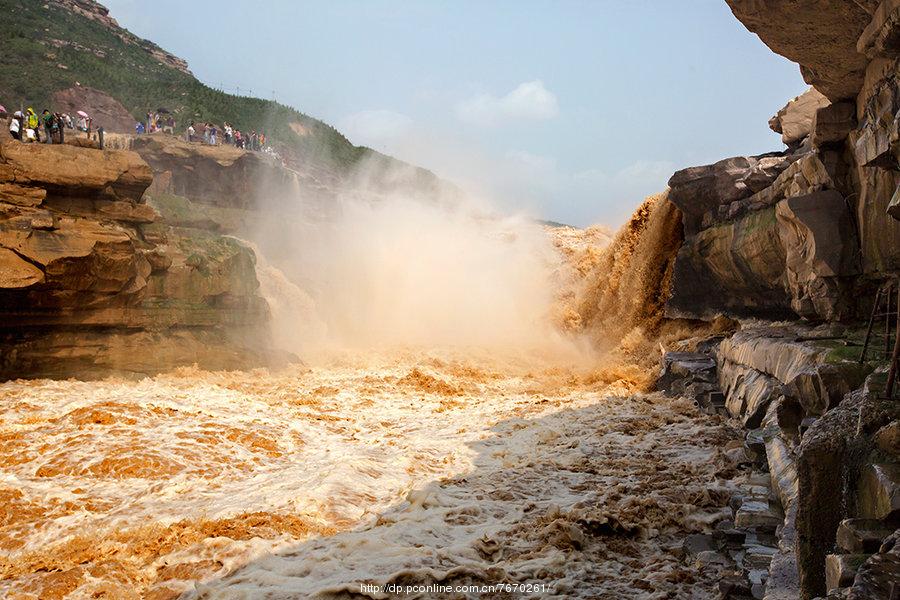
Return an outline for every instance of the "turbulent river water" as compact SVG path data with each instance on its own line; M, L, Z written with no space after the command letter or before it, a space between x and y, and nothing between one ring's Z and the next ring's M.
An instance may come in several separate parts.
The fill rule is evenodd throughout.
M313 262L294 265L297 280L316 283L318 274L327 274L315 299L261 259L257 269L275 321L277 342L364 331L363 346L344 344L316 351L315 358L281 371L206 372L192 367L136 381L12 381L0 384L0 596L18 599L166 599L352 597L389 598L715 598L713 575L687 564L679 549L686 533L705 530L725 516L735 469L724 451L736 434L724 420L700 414L690 401L641 392L651 379L665 331L659 314L668 270L659 268L678 245L679 217L667 204L650 199L603 253L610 236L600 230L558 230L552 245L540 231L491 219L453 219L413 206L372 216L369 209L352 212L346 235L332 234L336 246L324 253L296 251Z
M292 598L313 595L392 597L389 591L361 588L361 584L452 585L538 584L538 596L608 598L712 597L712 582L702 580L672 552L686 531L699 530L721 513L724 492L718 481L729 468L720 449L730 433L684 401L632 393L624 386L598 384L590 374L528 356L502 359L449 349L338 355L321 365L282 372L208 373L190 369L137 382L32 381L0 384L0 441L2 445L0 593L15 598L267 598ZM464 588L441 597L520 597L522 592L498 587L494 592Z

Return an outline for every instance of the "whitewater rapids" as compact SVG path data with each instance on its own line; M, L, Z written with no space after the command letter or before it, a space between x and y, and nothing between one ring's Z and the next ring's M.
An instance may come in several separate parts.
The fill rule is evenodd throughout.
M722 483L731 469L720 449L731 434L724 424L711 422L686 401L629 393L627 385L599 384L590 374L524 357L518 360L436 351L334 356L329 363L285 372L212 373L189 369L136 382L16 381L0 385L0 443L2 450L0 545L0 595L12 598L285 598L360 595L362 584L473 584L530 583L544 585L541 597L628 598L713 597L713 586L672 552L686 531L698 531L720 516L728 498ZM512 597L500 593L459 592L440 597ZM375 590L363 596L395 597Z

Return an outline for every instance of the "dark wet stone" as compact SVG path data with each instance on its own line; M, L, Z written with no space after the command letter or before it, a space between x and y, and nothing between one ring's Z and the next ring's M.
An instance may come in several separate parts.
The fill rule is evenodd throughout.
M846 553L850 554L871 553L877 552L883 540L892 533L892 529L888 528L883 522L873 519L854 518L842 520L838 528L836 538L838 547Z

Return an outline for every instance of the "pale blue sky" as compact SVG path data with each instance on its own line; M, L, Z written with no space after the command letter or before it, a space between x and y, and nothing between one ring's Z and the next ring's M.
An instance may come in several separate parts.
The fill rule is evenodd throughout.
M208 84L276 99L340 128L351 140L429 168L471 190L492 197L503 207L522 207L546 218L582 225L599 222L617 226L646 195L662 189L672 170L735 155L782 149L779 137L768 129L767 120L786 100L806 90L796 65L772 53L734 18L723 0L541 1L283 0L231 1L207 0L102 0L122 25L187 60L194 74Z

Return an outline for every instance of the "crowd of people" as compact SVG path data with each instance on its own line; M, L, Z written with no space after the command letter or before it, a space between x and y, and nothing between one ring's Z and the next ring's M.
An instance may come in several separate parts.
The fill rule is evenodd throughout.
M209 145L218 145L220 142L225 145L231 145L243 149L256 151L273 152L266 144L267 138L264 132L252 130L248 133L240 131L227 122L225 122L220 132L218 125L208 122L196 123L192 120L186 130L186 139L190 142L202 142Z
M148 111L146 114L146 121L138 122L135 127L136 133L140 134L149 133L155 133L159 131L166 133L174 134L176 124L174 116L165 109L158 109L157 112Z
M78 111L74 118L67 113L53 112L44 108L39 116L31 107L7 115L4 108L0 105L0 118L8 117L8 130L12 138L24 142L56 144L64 143L67 132L84 132L89 138L98 133L102 146L103 128L94 126L93 119L83 111ZM208 145L228 145L247 150L270 153L277 156L273 148L267 145L267 137L264 132L255 130L241 132L226 121L221 129L215 124L210 122L196 123L192 120L184 133L188 142L201 142ZM155 112L149 110L146 114L146 121L136 122L135 129L136 134L151 134L159 132L175 135L176 123L175 117L167 110L159 109Z
M39 116L31 106L24 110L18 110L7 116L8 120L7 124L9 133L13 139L23 142L58 144L64 143L67 130L84 132L90 137L93 127L93 121L86 113L80 112L74 120L68 113L53 112L45 108ZM0 112L0 117L4 116L3 112Z
M185 139L189 142L201 142L208 145L231 145L242 149L275 153L267 144L267 137L265 132L253 130L249 132L243 132L235 128L226 121L221 128L212 122L199 122L191 121L185 131ZM160 132L174 134L176 125L176 121L173 115L166 109L158 109L157 113L149 111L146 114L146 120L135 123L135 132L140 135Z

